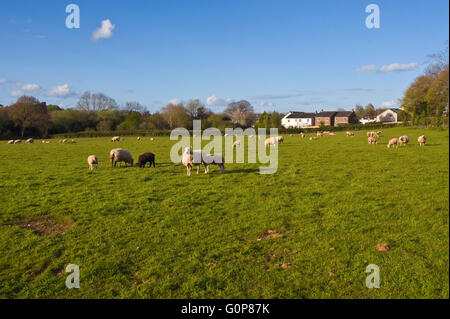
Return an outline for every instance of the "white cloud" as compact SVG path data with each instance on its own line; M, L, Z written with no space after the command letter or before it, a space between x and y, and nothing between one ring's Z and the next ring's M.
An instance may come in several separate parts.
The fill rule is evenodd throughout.
M388 101L382 102L381 106L382 105L384 107L390 108L391 107L397 106L397 101L393 101L395 100L391 101Z
M213 96L209 96L206 100L206 105L210 107L219 107L226 106L233 101L231 98L225 98L227 99L220 98L215 95L211 95Z
M40 89L40 86L38 84L34 84L34 83L32 84L26 84L22 86L22 90L24 91L31 92L36 91Z
M173 99L172 99L167 102L170 104L176 105L184 103L182 102L183 101L177 98Z
M112 37L113 35L113 31L115 27L115 24L114 26L108 18L107 20L103 20L101 23L101 27L96 29L92 34L91 40L96 41L102 38L107 39Z
M48 96L53 97L62 97L62 98L70 96L72 93L68 84L67 83L65 84L51 88L48 93Z
M382 66L380 69L381 72L386 72L384 73L391 72L395 72L411 70L416 69L418 66L418 64L414 62L415 63L403 64L395 63L388 65Z
M376 66L372 64L373 65L367 65L360 67L355 70L357 72L365 72L374 70L376 67Z
M14 97L18 97L24 94L23 93L21 90L16 90L12 92L11 91L10 96Z
M6 79L5 78L1 78L0 76L0 84L2 84L6 82Z

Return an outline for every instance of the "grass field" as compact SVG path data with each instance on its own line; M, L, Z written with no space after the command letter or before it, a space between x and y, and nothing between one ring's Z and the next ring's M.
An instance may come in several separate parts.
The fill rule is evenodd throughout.
M449 298L449 130L405 128L385 129L379 145L368 145L365 131L356 132L356 137L346 137L343 131L335 137L324 137L314 141L286 136L285 143L279 146L279 168L275 175L259 175L258 164L228 164L224 175L214 166L209 175L193 173L188 179L184 166L170 163L169 151L174 142L165 137L137 141L135 137L126 137L124 142L112 143L109 138L77 139L77 144L42 143L9 145L2 141L0 147L0 297L5 298ZM136 160L139 154L150 151L156 154L156 169L132 167L110 168L109 151L113 146L129 149ZM64 268L71 263L79 265L81 273L81 289L66 289ZM369 289L365 287L366 267L369 263L380 266L380 289ZM397 149L386 149L387 140L404 134L412 138L409 146ZM98 171L89 172L86 157L96 153L100 162ZM419 148L417 136L425 133L429 144ZM390 250L382 253L375 249L378 243L389 243Z

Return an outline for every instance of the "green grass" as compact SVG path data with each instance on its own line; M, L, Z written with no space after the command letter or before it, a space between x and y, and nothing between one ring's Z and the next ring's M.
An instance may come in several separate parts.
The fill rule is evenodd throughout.
M7 298L449 298L449 134L448 130L397 128L385 130L379 145L368 145L365 131L356 132L356 138L346 137L343 131L335 137L323 137L316 141L285 136L285 143L279 146L279 169L275 175L259 175L258 164L228 164L224 175L214 166L209 175L193 173L188 179L184 166L170 163L169 151L174 142L165 137L138 141L130 136L120 143L112 143L109 138L77 139L77 144L42 143L14 145L0 143L0 297ZM130 149L136 161L139 154L150 151L156 154L156 168L111 168L108 151L114 147ZM50 220L67 226L65 232L42 235L23 225L36 220ZM80 265L81 289L65 288L65 267L71 263ZM365 285L367 264L377 264L380 268L380 289L368 289ZM386 149L387 140L404 134L411 136L411 145L397 149ZM98 171L89 172L86 158L95 153L100 162ZM424 147L418 147L417 136L426 133L428 144ZM377 252L377 243L388 243L391 248L389 252ZM268 230L274 230L278 236L264 238Z

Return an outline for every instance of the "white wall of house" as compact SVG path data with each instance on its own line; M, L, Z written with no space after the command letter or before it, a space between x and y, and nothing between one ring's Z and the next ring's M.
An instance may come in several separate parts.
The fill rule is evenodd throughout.
M308 126L312 126L312 119L310 118L283 118L281 122L282 126L286 128L299 128Z
M379 114L376 119L378 123L379 122L397 122L398 120L398 114L395 112L389 109Z

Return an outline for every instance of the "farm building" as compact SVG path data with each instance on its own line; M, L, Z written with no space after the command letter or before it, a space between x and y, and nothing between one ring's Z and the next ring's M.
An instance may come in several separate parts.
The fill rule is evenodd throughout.
M399 109L394 108L390 108L386 110L378 115L376 119L377 122L391 122L395 123L398 122L398 113Z
M354 111L338 111L335 116L334 122L334 126L336 126L348 124L357 124L358 122L357 116L356 115Z
M315 121L316 125L318 125L322 124L328 126L334 126L334 122L337 112L333 111L323 111L323 110L320 112L316 112L315 117Z
M315 114L313 113L297 112L290 111L282 118L281 123L285 128L299 128L303 127L314 126L315 122L314 120L315 116Z

